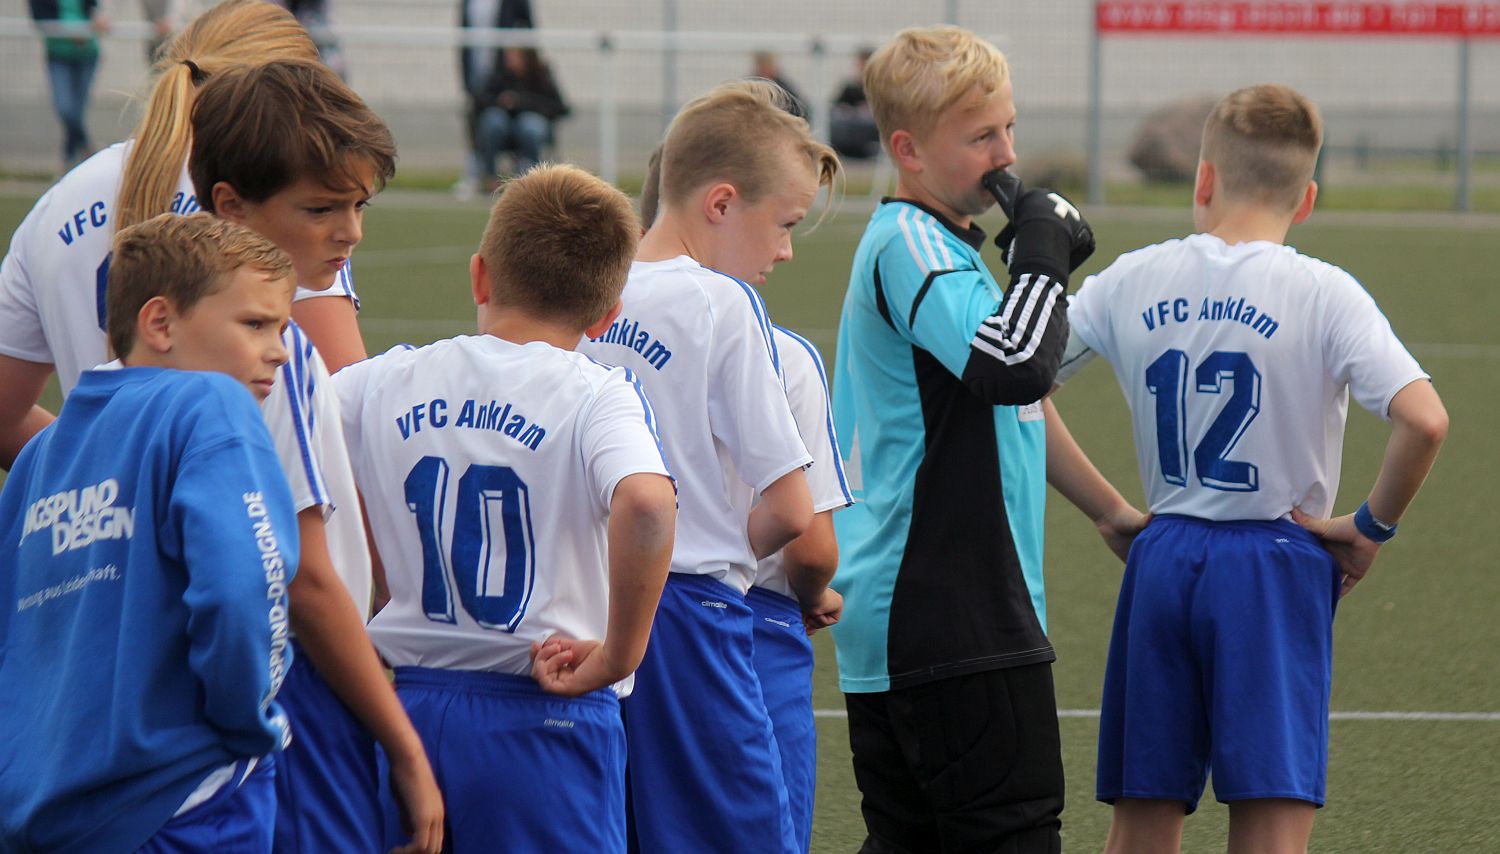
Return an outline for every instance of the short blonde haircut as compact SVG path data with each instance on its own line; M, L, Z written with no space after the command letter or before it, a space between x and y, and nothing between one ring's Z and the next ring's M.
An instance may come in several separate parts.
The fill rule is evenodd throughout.
M186 314L201 300L227 286L230 275L243 266L264 273L267 279L283 281L289 298L296 286L291 258L270 241L250 229L203 212L185 216L167 213L122 230L115 235L107 279L106 304L106 328L110 346L116 356L126 357L134 345L138 314L147 302L159 295L168 299L178 313Z
M120 230L168 211L191 146L190 116L199 85L226 68L281 59L318 60L318 51L308 33L289 11L263 0L227 0L205 11L164 47L154 67L158 74L127 158L116 204L115 226Z
M1285 212L1297 209L1314 174L1323 136L1322 121L1318 109L1307 97L1281 84L1261 84L1234 91L1217 104L1206 121L1203 134L1201 158L1213 164L1223 191L1234 199L1260 202Z
M491 298L497 305L515 307L538 317L569 323L580 332L604 317L620 297L638 244L641 226L629 200L620 190L583 170L570 165L542 164L503 185L493 206L479 251L488 272Z
M891 134L904 129L920 139L926 137L935 127L941 115L977 89L985 99L1000 90L1010 78L1008 63L1002 51L965 29L953 25L903 29L871 56L864 69L865 93L873 111L883 144L889 149Z
M789 112L790 100L784 89L768 80L750 79L725 82L685 105L670 124L662 144L659 191L661 204L671 207L688 203L693 193L711 183L726 182L752 204L769 194L781 181L782 154L789 149L807 156L820 182L832 192L841 170L836 152L815 138L806 120Z

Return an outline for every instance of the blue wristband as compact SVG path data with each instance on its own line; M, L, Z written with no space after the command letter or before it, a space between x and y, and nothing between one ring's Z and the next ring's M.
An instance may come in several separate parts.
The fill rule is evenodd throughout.
M1395 535L1398 527L1396 524L1389 524L1375 518L1368 507L1368 502L1363 502L1354 515L1354 524L1357 530L1367 538L1377 543L1385 543Z

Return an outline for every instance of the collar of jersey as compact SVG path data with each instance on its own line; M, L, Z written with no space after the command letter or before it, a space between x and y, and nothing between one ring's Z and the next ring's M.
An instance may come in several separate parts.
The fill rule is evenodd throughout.
M987 237L986 232L976 224L972 224L967 228L960 227L941 213L920 202L908 199L896 197L885 197L881 199L881 204L900 203L915 207L934 217L939 223L961 240L976 250L981 249Z

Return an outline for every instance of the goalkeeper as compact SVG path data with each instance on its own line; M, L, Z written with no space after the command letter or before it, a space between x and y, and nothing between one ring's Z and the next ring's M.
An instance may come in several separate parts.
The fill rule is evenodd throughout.
M844 618L834 632L869 851L1059 851L1063 777L1042 582L1044 485L1049 482L1088 514L1120 557L1145 520L1085 459L1044 397L1052 388L1068 335L1064 293L1070 272L1092 252L1093 238L1075 207L1049 190L1023 191L1002 172L1013 163L1014 100L1006 60L997 49L957 27L903 30L869 60L864 83L883 141L898 170L897 195L875 211L856 253L841 318L834 377L834 413L840 448L858 503L835 518L842 561L833 585L845 598ZM1009 284L1003 291L979 255L986 235L973 221L1000 199L1011 219L1000 241L1009 263Z

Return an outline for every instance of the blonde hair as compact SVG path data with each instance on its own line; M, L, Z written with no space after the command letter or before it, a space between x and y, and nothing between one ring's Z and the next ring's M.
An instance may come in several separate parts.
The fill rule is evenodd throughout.
M106 330L112 351L119 357L128 356L134 344L138 315L147 302L158 296L166 297L179 314L186 314L202 299L224 289L232 272L245 267L264 273L267 279L284 281L289 297L296 285L291 258L271 242L250 229L205 213L182 216L166 213L121 230L114 238L106 292Z
M1233 91L1215 106L1204 126L1201 159L1213 164L1224 192L1234 199L1257 201L1287 212L1296 209L1313 177L1323 137L1322 120L1315 103L1289 87L1278 84L1262 84Z
M835 151L815 138L806 120L789 113L790 99L783 88L767 80L751 79L725 82L684 106L669 126L662 144L659 191L660 202L670 207L686 203L694 192L713 180L730 183L749 202L754 203L770 192L781 179L781 154L789 148L808 157L821 185L830 188L830 202L842 169Z
M213 75L232 67L281 59L318 60L318 50L303 26L287 10L261 0L226 0L197 18L163 48L154 66L158 74L127 159L116 204L115 228L124 229L168 210L191 146L190 114L198 86Z
M920 138L931 132L944 112L967 96L977 87L985 99L1002 88L1010 78L1008 63L1002 51L965 29L953 25L904 29L872 55L865 66L864 85L883 143L888 148L892 133L903 129Z
M478 251L488 272L491 298L499 305L515 307L539 317L568 322L581 332L607 314L622 292L640 238L640 223L627 196L612 185L574 166L563 164L542 164L503 185L493 207Z
M656 219L659 207L660 171L663 146L659 143L648 158L647 169L639 199L639 213L643 229L649 230Z

